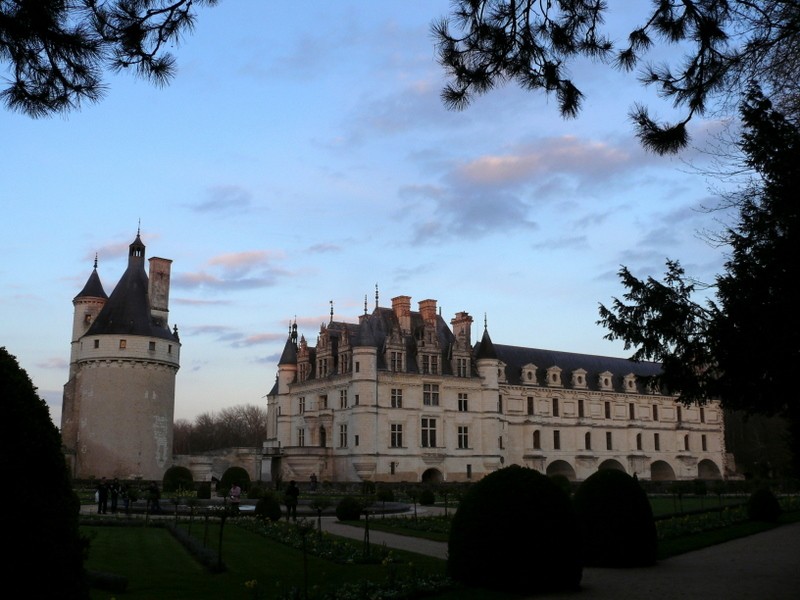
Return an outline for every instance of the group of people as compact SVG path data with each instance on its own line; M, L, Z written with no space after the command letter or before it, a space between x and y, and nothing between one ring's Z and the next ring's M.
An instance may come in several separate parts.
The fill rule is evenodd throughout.
M98 507L98 514L108 514L110 500L110 510L112 514L117 513L118 509L119 499L122 499L125 512L129 511L129 489L127 484L120 484L119 480L116 478L109 482L104 476L97 485L96 492L96 499Z

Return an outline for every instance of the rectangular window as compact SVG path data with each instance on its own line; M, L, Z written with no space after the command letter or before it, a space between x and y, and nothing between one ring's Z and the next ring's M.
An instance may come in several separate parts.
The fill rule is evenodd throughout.
M689 435L685 435L684 438L684 450L689 452L690 448Z
M658 421L659 419L658 409L658 405L654 404L652 407L652 420L654 421Z
M320 410L323 410L328 408L328 400L327 395L321 395L319 398L319 406Z
M403 356L401 352L393 351L390 354L390 370L393 372L401 372L403 369L403 362L402 360Z
M635 420L636 418L636 408L634 403L629 403L629 419L631 420Z
M676 407L677 418L677 422L680 423L682 422L682 411L680 406Z
M339 448L347 448L347 424L341 424L339 428Z
M498 399L498 403L497 412L501 414L503 413L503 396L499 394Z
M119 349L125 349L127 345L127 343L125 339L121 339L119 342Z
M499 435L498 440L498 448L502 450L503 449L504 449L503 437Z
M303 414L305 411L305 397L299 397L298 400L298 414Z
M391 408L402 408L403 402L403 394L402 389L397 389L393 388L391 391Z
M458 412L468 412L468 393L458 393Z
M100 341L99 339L95 339L94 342L94 348L97 349L100 347Z
M705 434L704 433L701 437L701 446L703 452L707 451L707 439Z
M611 418L611 409L610 402L605 402L604 405L604 412L606 420Z
M585 449L587 450L591 450L591 432L587 432L585 435Z
M355 434L357 435L354 435L354 446L358 447L359 445L359 435Z
M610 432L606 432L606 444L607 450L611 450L612 448L612 433Z
M396 471L397 463L393 461L391 462L390 463L390 473L391 475L395 475Z
M403 448L403 424L390 424L390 447L395 448Z
M533 448L537 450L541 449L541 434L539 430L535 430L533 433Z
M151 351L151 352L156 350L156 344L154 341L150 341L149 344L149 351Z
M553 398L552 401L552 416L557 417L559 416L559 399L557 398Z
M654 450L656 451L660 451L660 435L656 432L654 435Z
M530 415L534 415L534 398L532 397L527 397L527 414Z
M347 390L343 389L344 390L340 390L340 408L343 409L348 408L348 397Z
M427 406L439 406L439 384L423 384L423 404Z
M298 446L302 447L305 446L305 431L302 427L297 429L298 441Z
M360 372L360 363L361 362L357 361L355 363L355 372L358 373Z
M172 346L170 343L168 346L168 354L171 354L172 352Z
M641 451L642 449L642 434L640 433L636 435L636 444L637 450Z
M468 426L458 426L457 431L457 443L459 449L465 449L469 448Z
M421 446L424 448L436 448L436 419L430 418L421 418Z
M466 467L466 475L467 479L471 479L472 475L472 468L471 464L467 464Z
M702 408L701 406L699 410L700 412L700 421L701 423L705 423L705 414L703 406Z
M468 377L468 363L466 358L456 358L456 373L458 377Z
M582 419L585 415L584 406L584 402L581 398L578 401L578 417Z
M359 404L359 394L355 394L354 399L354 405L358 406Z
M556 430L553 433L553 446L555 450L561 449L560 448L560 431Z

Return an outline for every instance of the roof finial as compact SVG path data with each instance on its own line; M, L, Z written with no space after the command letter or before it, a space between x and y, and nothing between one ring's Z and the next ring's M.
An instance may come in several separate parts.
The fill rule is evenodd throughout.
M485 313L484 320L484 329L487 330L488 328L487 313Z
M368 310L367 301L367 296L365 293L364 306L364 314L366 315Z
M375 287L375 308L377 309L379 305L379 298L378 285L376 282Z
M138 219L137 234L137 238L140 234L141 226L141 218Z
M94 269L97 269L98 265L98 255L96 252L94 262Z
M333 307L333 300L330 300L330 323L334 322L333 321L334 310Z

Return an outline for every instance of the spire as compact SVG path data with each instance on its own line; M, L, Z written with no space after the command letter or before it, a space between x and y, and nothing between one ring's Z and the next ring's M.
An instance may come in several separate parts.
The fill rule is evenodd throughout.
M377 309L379 305L379 300L378 285L376 282L375 287L375 308Z
M498 357L492 341L489 335L485 318L485 327L482 338L476 349L475 356L476 360L481 359L497 359Z
M367 296L365 293L364 304L364 315L366 315L368 310L367 301Z
M330 300L330 319L329 323L333 323L334 310L333 305L333 300Z
M83 297L100 298L107 299L108 297L103 287L97 272L98 263L97 254L95 256L93 270L82 290L75 296L74 300Z

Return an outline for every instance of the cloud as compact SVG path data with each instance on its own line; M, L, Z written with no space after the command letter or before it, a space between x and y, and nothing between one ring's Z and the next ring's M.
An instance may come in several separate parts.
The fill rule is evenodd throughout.
M69 367L69 363L64 359L60 357L51 357L43 361L38 362L36 365L37 367L45 369L65 369Z
M237 185L219 185L208 188L206 191L207 200L197 203L190 207L193 211L202 213L213 212L241 212L250 208L252 204L252 194L247 190Z
M253 289L275 286L281 278L288 275L288 271L275 265L275 262L284 258L284 254L280 252L266 251L247 251L235 253L228 253L217 256L207 261L207 267L194 272L177 274L171 281L176 288L196 289L227 290L234 290Z
M331 243L320 243L310 246L307 250L311 253L316 253L318 254L325 253L339 252L343 249L339 245Z
M280 334L271 333L267 334L258 334L250 335L242 339L238 340L231 345L234 347L246 347L258 345L275 342L283 342L286 338L286 334Z

